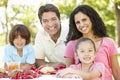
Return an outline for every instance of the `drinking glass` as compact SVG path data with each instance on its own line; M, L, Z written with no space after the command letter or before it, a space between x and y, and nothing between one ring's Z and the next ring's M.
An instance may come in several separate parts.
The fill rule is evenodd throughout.
M7 65L8 71L19 70L20 70L20 62L7 62Z

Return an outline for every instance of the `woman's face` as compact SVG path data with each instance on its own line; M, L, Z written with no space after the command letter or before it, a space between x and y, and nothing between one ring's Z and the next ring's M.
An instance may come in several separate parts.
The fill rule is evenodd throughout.
M58 34L60 31L60 21L57 16L55 12L52 12L51 11L43 13L42 18L42 25L45 31L48 32L50 36L54 36Z
M93 33L92 28L92 23L89 17L81 12L77 12L79 13L75 14L74 18L76 26L78 30L79 31L84 35L85 34L89 34Z
M95 55L95 51L93 43L90 41L83 41L85 42L80 42L78 47L77 51L76 55L77 53L79 60L80 58L81 63L86 64L92 63L94 60Z
M26 39L22 38L19 34L18 37L15 38L13 42L17 49L21 49L25 46L26 42Z

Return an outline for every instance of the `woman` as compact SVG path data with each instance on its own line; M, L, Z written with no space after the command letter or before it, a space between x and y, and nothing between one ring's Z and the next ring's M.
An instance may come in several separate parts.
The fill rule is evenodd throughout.
M117 58L117 48L115 44L114 40L108 37L106 28L103 21L102 20L99 15L94 9L87 5L81 5L77 7L76 7L71 14L69 24L69 31L67 39L67 46L66 51L64 56L65 56L67 64L67 66L71 66L69 65L76 63L77 65L78 61L74 53L75 53L75 47L76 41L80 38L85 37L89 38L93 40L95 44L97 52L96 53L95 62L102 62L105 66L105 74L108 74L105 77L105 79L110 80L112 80L112 73L115 79L116 80L118 80L118 75L120 71L119 68L119 66Z

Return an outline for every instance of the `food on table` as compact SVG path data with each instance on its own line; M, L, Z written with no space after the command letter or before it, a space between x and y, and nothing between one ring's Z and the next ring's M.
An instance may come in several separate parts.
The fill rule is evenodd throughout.
M8 73L9 77L9 78L14 79L30 79L37 78L41 76L41 73L39 69L35 68L32 67L30 70L26 70L22 71L14 70Z
M61 64L57 65L57 66L53 68L52 66L45 66L40 68L40 72L43 74L56 74L56 73L58 70L66 68L66 65L64 64Z
M21 69L20 68L20 63L18 62L9 62L7 63L8 69L8 71L17 70Z
M5 73L7 72L3 69L0 69L0 78L5 78L18 79L28 79L39 78L43 73L43 75L46 74L56 74L57 71L66 67L64 64L61 64L59 65L54 68L50 66L46 66L41 68L30 67L32 68L29 70L19 71L21 70L16 70L16 68L12 67L13 68L8 68L11 70L13 71L8 71L8 73Z
M60 64L54 68L56 71L62 69L66 68L66 65L64 64Z
M53 67L49 66L46 66L42 68L41 67L40 72L42 72L44 74L48 74L56 71L55 70Z
M4 69L0 68L0 78L7 78L8 76L8 74L6 73Z
M5 73L5 69L0 68L0 73Z

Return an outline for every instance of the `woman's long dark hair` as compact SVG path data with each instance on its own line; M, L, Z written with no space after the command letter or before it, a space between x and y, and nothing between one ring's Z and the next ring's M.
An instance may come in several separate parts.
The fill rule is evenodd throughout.
M108 36L107 33L106 27L105 27L104 23L98 13L91 7L87 5L80 5L74 9L70 16L69 23L69 32L67 38L67 42L66 43L70 41L70 40L74 40L79 38L83 36L81 32L77 30L74 18L77 13L80 12L81 12L89 17L92 23L92 27L93 33L94 35L100 37L104 37Z

